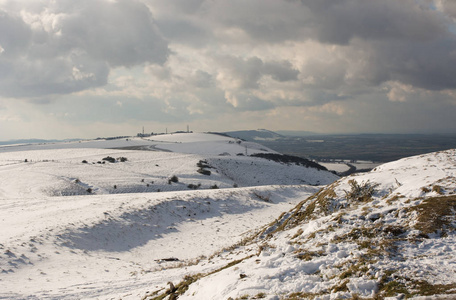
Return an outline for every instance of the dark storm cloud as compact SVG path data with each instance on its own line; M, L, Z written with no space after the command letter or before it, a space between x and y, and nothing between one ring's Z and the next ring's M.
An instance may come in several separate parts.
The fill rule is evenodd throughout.
M24 48L27 48L31 40L32 33L29 27L25 24L21 18L14 16L9 15L5 12L0 11L0 47L4 50L0 50L2 56L5 57L11 58L15 56L21 55Z
M395 80L421 88L435 90L456 88L454 69L456 37L451 30L456 31L456 26L447 16L456 16L456 5L452 1L440 0L435 2L424 0L387 0L377 1L355 0L289 0L277 1L273 0L229 1L216 0L214 1L197 1L186 4L185 9L177 9L176 5L167 6L167 18L164 27L169 37L188 44L197 41L195 47L207 46L210 42L227 47L240 42L250 44L251 48L260 45L276 45L280 43L304 42L310 40L328 45L346 47L338 53L344 55L331 68L317 56L306 62L301 68L307 74L312 76L327 88L344 84L344 69L353 71L351 84L365 84L377 86L386 81ZM258 88L258 80L273 67L263 63L263 57L245 59L244 63L234 62L232 76L236 75L241 83L239 88ZM294 80L297 73L288 69L283 73L269 74L276 80ZM238 34L228 35L230 31L240 30L248 36L247 40ZM213 33L205 32L202 28L211 29ZM221 59L220 64L225 65L226 59Z
M399 1L391 0L374 1L358 0L343 0L337 1L325 0L319 1L305 0L301 0L302 4L311 10L311 18L312 37L317 39L323 42L335 44L348 44L351 39L355 37L368 40L389 39L429 40L443 34L446 30L445 21L429 7L415 0L403 0Z
M456 56L456 40L453 38L449 38L426 42L414 42L416 43L402 41L393 43L376 43L374 48L370 44L365 52L370 54L370 59L361 73L367 78L371 78L371 83L378 85L383 82L392 80L397 81L417 87L429 90L456 89Z
M67 1L40 1L41 6L33 5L30 10L0 12L0 45L3 50L0 56L0 93L5 96L16 97L30 97L51 94L64 94L105 85L111 68L120 66L129 67L145 63L164 64L169 54L167 43L160 35L150 11L145 5L137 1L109 1L101 0Z

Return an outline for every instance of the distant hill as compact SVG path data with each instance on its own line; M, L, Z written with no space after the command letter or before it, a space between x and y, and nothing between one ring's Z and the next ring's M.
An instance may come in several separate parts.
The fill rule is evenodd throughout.
M222 133L232 137L242 139L248 141L274 141L278 139L284 138L284 136L275 132L264 129L259 129L257 130L252 130L234 131L226 132Z
M59 142L62 140L53 140L35 139L16 139L18 140L0 141L0 145L5 145L22 144L31 144L48 143Z
M277 133L284 136L298 137L302 137L309 136L317 135L318 133L313 132L309 131L300 131L284 130L276 131L276 133Z

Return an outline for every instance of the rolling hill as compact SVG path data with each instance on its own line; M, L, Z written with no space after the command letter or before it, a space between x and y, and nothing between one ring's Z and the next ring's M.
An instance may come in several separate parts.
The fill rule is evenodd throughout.
M456 149L410 157L381 165L369 172L340 178L325 170L291 162L284 158L270 161L277 153L261 145L219 135L197 134L177 134L138 139L82 142L0 148L0 224L2 231L0 242L0 299L271 299L453 299L456 292L456 266L454 262L456 219Z
M339 178L330 172L302 165L249 156L256 153L278 154L261 145L218 135L196 133L153 136L146 139L134 138L72 142L11 145L0 147L0 223L2 230L0 241L0 299L22 299L141 298L151 290L162 286L196 270L208 270L225 264L226 260L215 259L219 253L240 242L254 230L275 219L278 213L291 209L296 203L314 193L322 186Z

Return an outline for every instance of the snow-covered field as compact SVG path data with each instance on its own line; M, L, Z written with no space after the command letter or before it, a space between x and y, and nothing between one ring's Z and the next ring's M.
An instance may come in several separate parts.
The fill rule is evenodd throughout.
M254 153L274 153L263 146L216 135L194 133L117 140L0 147L0 295L0 299L316 299L388 298L393 299L428 297L452 299L452 293L456 293L455 228L456 194L456 150L451 150L408 158L376 167L373 171L339 179L329 172L247 156ZM120 158L112 163L101 159L108 157Z
M103 140L46 144L5 146L0 148L0 224L2 231L0 238L0 299L39 299L124 298L139 299L149 291L163 288L169 280L176 281L189 272L211 270L226 263L226 258L216 258L227 248L242 240L319 189L320 187L302 184L327 184L337 179L333 174L300 166L283 164L259 158L245 156L245 154L275 152L260 145L212 134L175 134L139 139ZM127 158L123 162L119 159L112 163L102 158ZM175 175L177 182L170 180Z

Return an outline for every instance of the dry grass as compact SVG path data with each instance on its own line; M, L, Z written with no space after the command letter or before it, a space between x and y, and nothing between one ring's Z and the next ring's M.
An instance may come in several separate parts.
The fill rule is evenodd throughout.
M456 196L446 196L442 197L435 197L429 198L425 200L420 204L411 209L418 211L418 215L417 222L414 229L420 230L423 234L429 234L439 232L443 234L448 230L452 229L452 226L448 226L455 220L456 202Z

